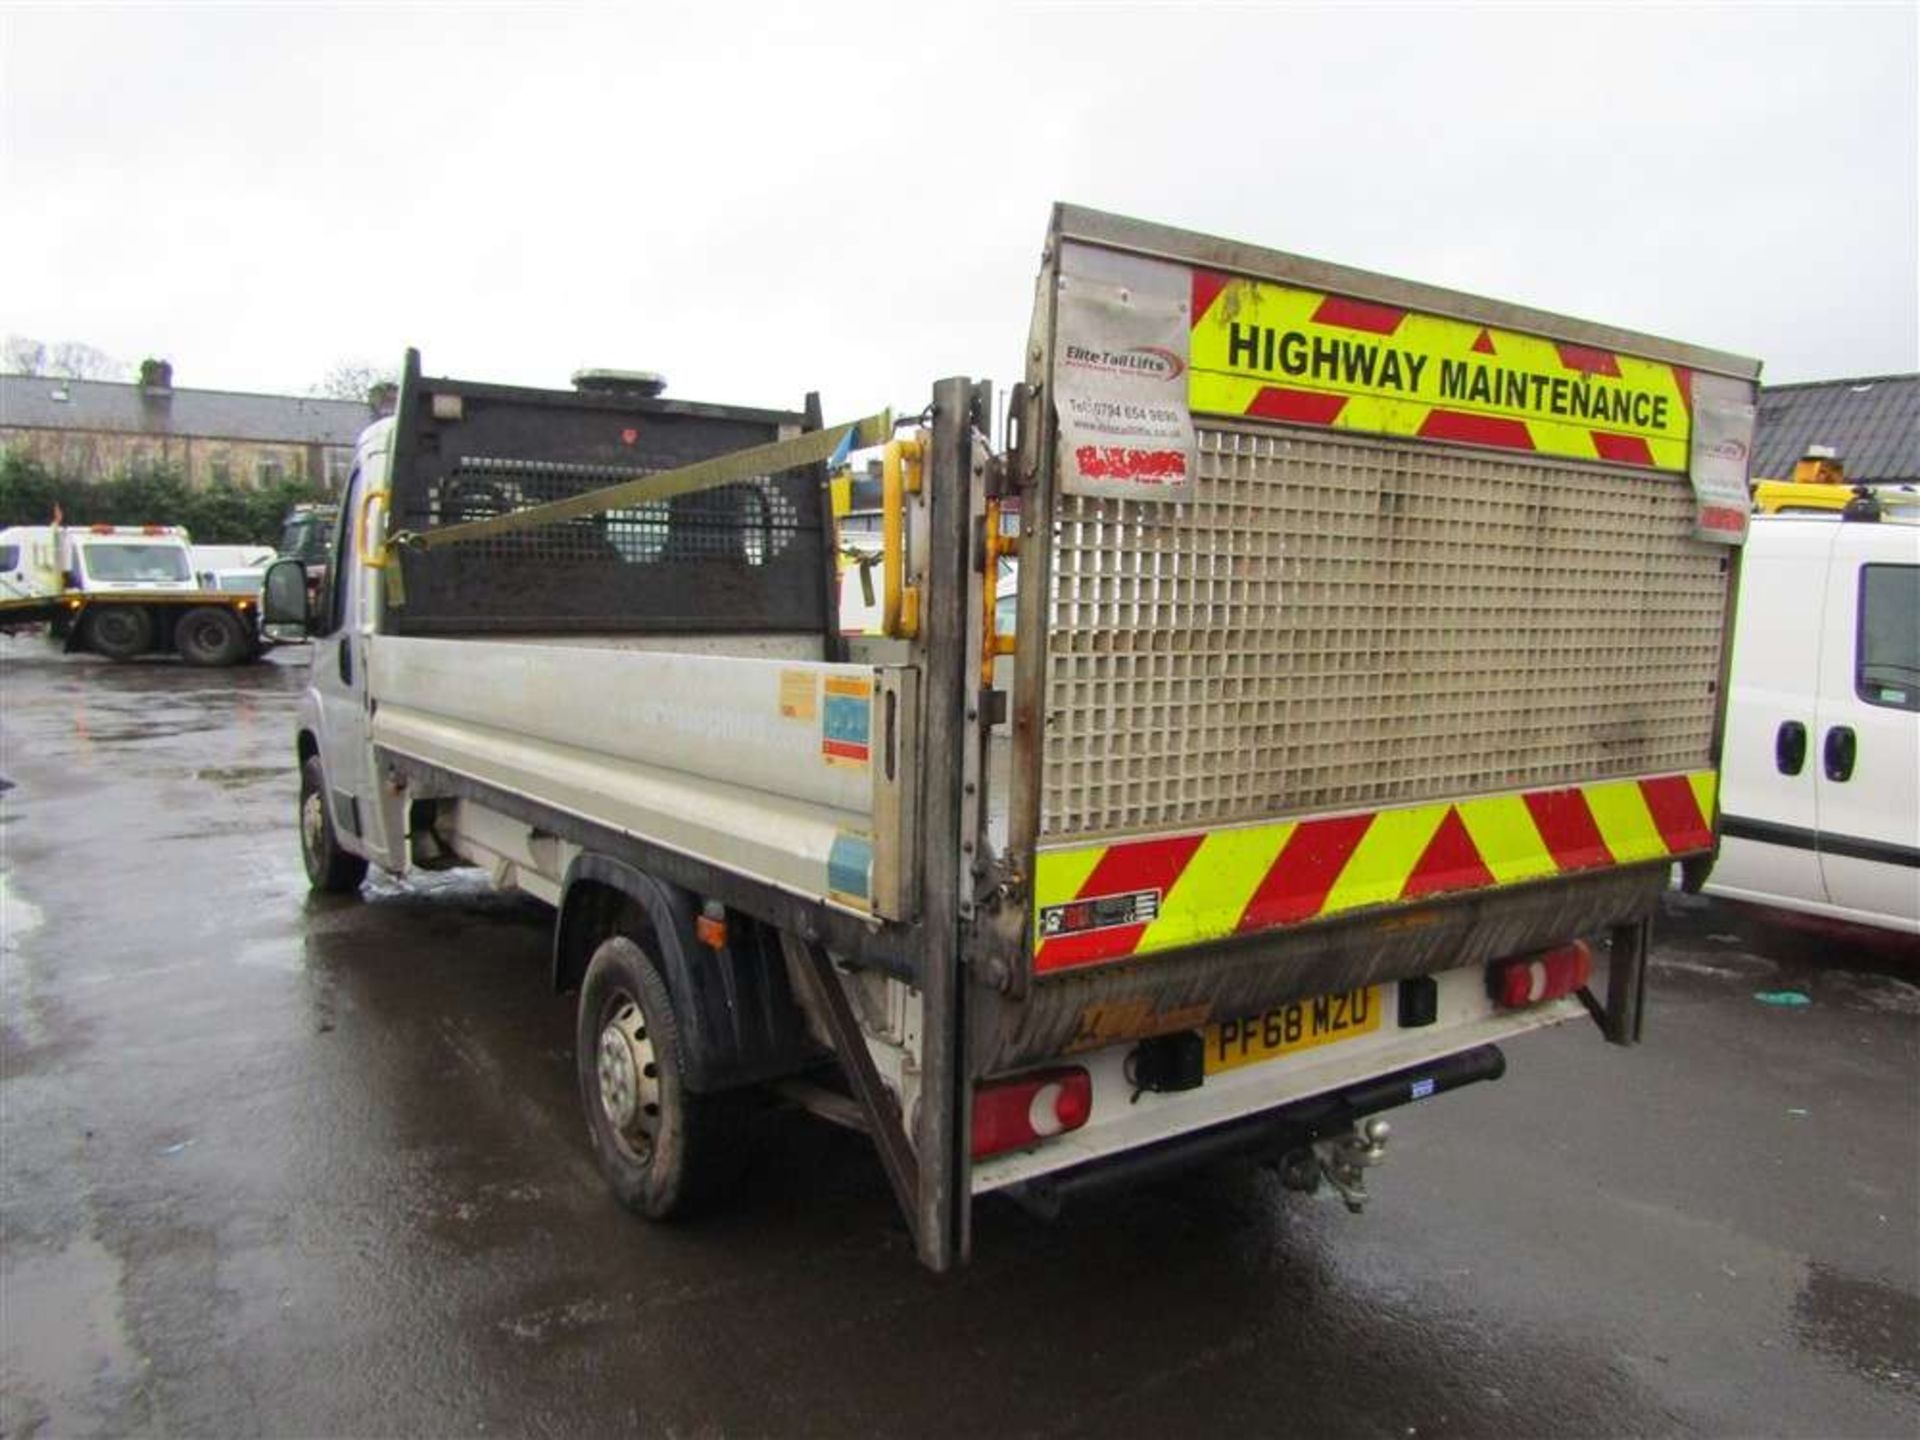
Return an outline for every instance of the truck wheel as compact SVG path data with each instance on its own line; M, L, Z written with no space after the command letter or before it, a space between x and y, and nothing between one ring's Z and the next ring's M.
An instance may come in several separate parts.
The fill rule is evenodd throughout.
M237 617L230 611L216 607L202 606L187 611L177 624L174 637L176 649L189 664L208 667L228 666L239 663L248 653L249 640Z
M151 646L153 638L153 622L148 612L139 605L109 606L91 611L86 620L85 648L115 660L129 659L146 652Z
M356 891L367 874L368 862L364 857L351 854L340 847L325 804L323 771L318 756L303 761L300 774L300 830L303 861L311 888L328 893L342 894Z
M721 1196L738 1177L743 1163L741 1095L696 1095L686 1088L684 1048L666 985L650 956L628 937L615 936L601 943L592 956L581 989L577 1021L576 1068L595 1152L616 1196L625 1207L653 1221L685 1218Z

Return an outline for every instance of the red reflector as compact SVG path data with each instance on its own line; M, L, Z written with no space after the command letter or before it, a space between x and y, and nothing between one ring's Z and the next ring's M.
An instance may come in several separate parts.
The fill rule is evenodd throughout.
M1489 967L1490 990L1497 1005L1507 1009L1517 1009L1566 996L1586 985L1591 973L1591 949L1584 941L1575 941L1552 950L1499 962Z
M976 1160L1029 1145L1084 1126L1090 1115L1092 1103L1091 1078L1085 1068L1063 1067L978 1085L974 1093L971 1155Z

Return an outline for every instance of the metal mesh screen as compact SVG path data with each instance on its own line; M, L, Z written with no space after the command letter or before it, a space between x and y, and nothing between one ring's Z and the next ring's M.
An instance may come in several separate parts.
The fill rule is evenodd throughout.
M1195 494L1179 506L1060 495L1056 506L1041 827L1047 837L1201 826L1701 767L1710 757L1726 580L1723 551L1692 541L1693 501L1685 478L1568 466L1496 454L1255 429L1201 428Z
M789 550L802 528L798 505L770 479L764 477L704 492L468 542L464 548L470 559L528 558L552 561L651 564L705 559L764 565ZM505 514L655 473L657 469L627 469L469 457L426 491L426 510L432 525L448 525Z
M817 469L805 468L695 493L428 549L402 549L406 599L395 620L402 633L651 633L736 631L826 633L827 527ZM414 383L402 401L392 526L420 531L516 512L775 439L786 416L730 408L516 390L428 378Z

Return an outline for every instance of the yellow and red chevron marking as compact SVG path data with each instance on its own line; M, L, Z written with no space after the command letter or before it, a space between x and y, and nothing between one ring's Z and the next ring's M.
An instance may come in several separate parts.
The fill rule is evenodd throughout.
M1313 920L1368 907L1697 853L1711 847L1716 781L1714 771L1705 771L1192 833L1159 836L1038 852L1035 879L1035 972L1045 974Z
M1192 273L1189 403L1193 411L1482 446L1684 472L1689 463L1691 375L1682 367L1351 298L1196 269Z

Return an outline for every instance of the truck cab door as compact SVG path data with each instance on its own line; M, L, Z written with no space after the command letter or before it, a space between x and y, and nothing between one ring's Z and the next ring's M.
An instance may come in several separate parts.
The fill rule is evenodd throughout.
M1720 781L1721 846L1707 886L1710 891L1761 903L1823 906L1827 900L1816 845L1819 826L1815 780L1820 768L1816 690L1821 642L1821 617L1832 536L1827 526L1796 525L1790 529L1754 530L1742 563Z
M1920 931L1920 529L1896 523L1840 525L1827 585L1818 716L1809 767L1816 772L1822 876L1830 902L1853 918Z
M342 847L387 866L389 841L375 795L367 682L369 636L366 569L357 560L362 495L370 480L363 460L352 472L337 521L336 552L324 614L325 632L316 637L312 666L312 685L317 704L320 751L325 774L329 812Z

